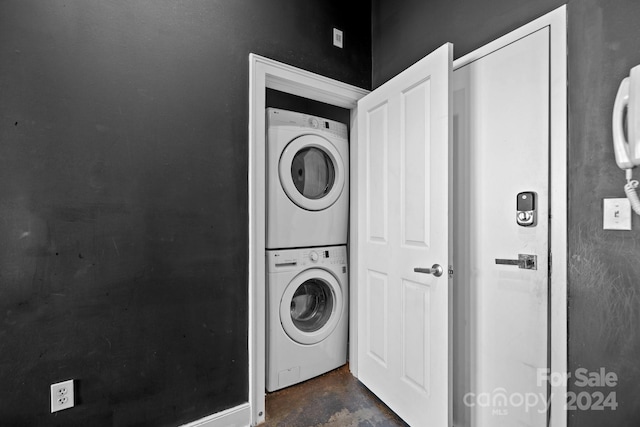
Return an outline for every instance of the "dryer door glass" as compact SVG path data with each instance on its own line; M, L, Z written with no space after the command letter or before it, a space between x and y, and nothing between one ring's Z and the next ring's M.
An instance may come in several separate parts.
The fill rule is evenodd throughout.
M333 312L333 294L331 288L324 281L317 279L310 279L301 284L295 292L291 300L290 309L291 318L295 326L300 330L304 332L314 332L322 328L330 318Z
M278 174L282 188L291 201L301 208L306 210L317 211L326 209L333 205L343 193L343 189L348 188L347 180L348 152L341 152L328 140L317 135L301 135L289 143L281 153L278 163Z
M316 200L321 198L328 194L334 185L335 177L335 168L331 159L323 150L313 147L308 147L301 150L296 153L291 164L291 173L292 179L297 190L305 197L309 199Z

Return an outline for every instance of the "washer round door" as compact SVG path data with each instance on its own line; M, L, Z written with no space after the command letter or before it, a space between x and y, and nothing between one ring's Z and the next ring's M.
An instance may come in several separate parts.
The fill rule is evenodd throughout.
M339 284L333 275L322 269L310 269L302 272L291 281L283 293L280 306L280 320L285 331L291 339L301 344L314 344L326 339L333 331L341 318L343 299L342 292Z
M292 202L301 208L313 211L323 210L333 205L342 193L345 182L345 164L339 152L331 142L321 136L308 134L301 136L291 141L283 151L279 163L279 175L281 184L285 192Z

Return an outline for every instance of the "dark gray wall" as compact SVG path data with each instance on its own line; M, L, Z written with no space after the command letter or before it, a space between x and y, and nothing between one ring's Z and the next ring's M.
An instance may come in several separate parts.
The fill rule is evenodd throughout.
M595 372L601 367L618 374L619 384L616 390L619 407L614 412L574 411L570 414L570 427L611 426L640 426L640 241L640 217L634 215L633 231L602 231L602 198L623 197L624 173L615 163L611 138L611 112L619 83L628 74L631 67L640 63L640 1L573 0L569 5L569 105L570 117L569 172L569 366L572 371L582 367ZM572 388L577 393L588 389ZM640 176L640 170L636 169L635 176Z
M247 211L248 53L253 52L369 89L371 79L369 1L358 1L356 7L344 8L342 2L323 0L290 1L60 0L0 0L0 384L0 425L175 426L248 401L247 305L248 215ZM55 414L49 414L49 384L72 378L78 381L78 407ZM345 31L345 50L331 46L332 25Z
M454 43L454 56L458 58L510 31L519 27L565 3L560 0L427 0L405 0L401 2L394 2L390 0L372 0L372 78L373 88L377 87L446 42Z
M609 426L635 426L640 424L640 333L640 221L634 217L634 231L602 231L602 198L623 197L624 174L615 164L611 144L611 109L619 82L640 59L640 2L629 0L569 0L568 5L569 94L569 307L569 370L573 373L580 367L596 372L601 366L618 374L619 384L616 388L578 388L573 380L569 380L570 391L575 393L599 391L616 393L619 406L615 411L569 411L569 425L574 427ZM378 86L446 41L454 42L455 57L459 57L559 6L565 2L553 0L485 0L472 2L467 0L396 1L372 0L372 35L373 87Z

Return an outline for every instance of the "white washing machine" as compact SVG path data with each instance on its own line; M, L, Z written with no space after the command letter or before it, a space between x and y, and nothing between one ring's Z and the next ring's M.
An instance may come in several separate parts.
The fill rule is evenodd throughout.
M273 249L338 245L347 243L349 193L349 150L347 126L342 123L305 114L278 109L267 108L267 195L267 219L266 248Z
M267 353L266 390L273 391L307 380L346 364L348 331L348 291L347 254L345 245L330 247L266 251L267 265L267 328L266 343Z

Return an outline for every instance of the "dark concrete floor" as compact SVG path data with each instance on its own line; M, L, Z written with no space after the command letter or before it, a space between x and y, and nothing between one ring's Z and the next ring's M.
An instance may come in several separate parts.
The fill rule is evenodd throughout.
M314 379L266 395L266 422L260 426L268 427L325 427L332 426L349 427L408 426L349 372L348 364Z

